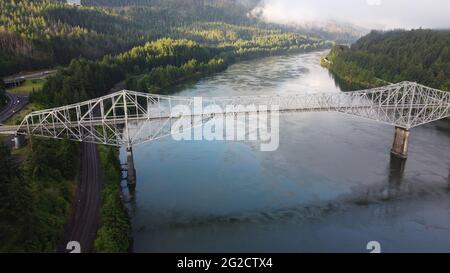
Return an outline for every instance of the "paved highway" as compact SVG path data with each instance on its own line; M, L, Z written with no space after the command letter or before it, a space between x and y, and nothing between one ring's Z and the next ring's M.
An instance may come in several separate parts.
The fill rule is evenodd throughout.
M0 113L0 124L3 123L13 115L22 109L29 101L29 96L24 94L14 94L7 92L6 93L9 99L9 102ZM37 71L28 73L18 74L3 78L4 83L11 81L40 79L45 78L56 73L58 70L45 70L41 71Z
M0 123L3 123L13 115L18 112L29 103L29 99L28 95L14 94L12 94L8 92L6 92L7 97L8 96L9 100L8 104L4 107L2 111L0 111Z
M44 71L39 71L27 73L19 74L14 75L3 78L3 80L5 83L10 82L24 80L29 80L45 78L56 73L58 71L56 70L42 70Z

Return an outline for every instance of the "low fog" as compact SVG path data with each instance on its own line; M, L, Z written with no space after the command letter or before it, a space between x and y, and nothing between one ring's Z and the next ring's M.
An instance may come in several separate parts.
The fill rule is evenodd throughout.
M257 8L252 11L252 15L261 17L270 22L289 24L307 25L313 23L333 21L353 24L361 27L373 29L414 28L450 28L450 0L338 0L262 0Z

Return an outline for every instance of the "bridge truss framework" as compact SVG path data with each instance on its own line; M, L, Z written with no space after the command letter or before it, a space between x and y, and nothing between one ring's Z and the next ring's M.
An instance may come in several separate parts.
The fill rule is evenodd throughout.
M143 93L125 90L87 101L55 108L33 112L27 115L18 127L8 128L15 130L18 135L27 135L119 146L125 145L129 146L160 138L171 134L171 128L174 121L181 119L188 119L192 126L198 126L206 121L219 115L231 115L248 114L266 109L270 111L274 105L281 112L338 112L368 119L387 124L406 130L427 123L444 118L450 115L450 93L410 82L403 82L387 86L359 91L329 93L301 94L282 96L203 97L201 101L202 112L198 112L195 97L167 96ZM190 114L180 114L175 107L184 107L190 110ZM3 126L3 132L8 131L7 127Z

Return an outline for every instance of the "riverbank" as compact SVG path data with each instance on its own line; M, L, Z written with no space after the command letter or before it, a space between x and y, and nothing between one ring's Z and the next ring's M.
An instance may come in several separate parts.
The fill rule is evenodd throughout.
M343 91L351 91L376 87L386 85L386 82L376 77L373 71L368 70L363 68L352 62L346 62L339 57L344 52L348 50L348 46L337 45L332 47L329 54L325 57L321 58L320 62L321 66L328 69L332 75L336 82L340 86Z
M271 49L254 51L245 49L234 52L223 52L206 62L199 62L193 59L179 66L170 65L153 68L149 73L128 77L126 81L126 88L132 90L143 92L147 92L159 94L170 94L174 91L171 87L188 82L194 82L208 76L224 71L234 64L244 61L249 61L254 59L304 53L323 50L331 48L331 44L322 44L306 45L298 47L293 47L281 49Z
M95 251L105 253L120 253L132 251L132 229L128 213L122 201L121 194L121 168L117 148L106 146L102 146L98 145L98 150L102 173L103 187L101 194L102 201L101 205L100 228L98 229L97 236L95 240Z
M405 81L416 82L439 90L450 91L450 81L448 68L450 64L449 46L450 36L450 31L444 30L419 29L408 31L403 30L385 31L373 31L360 39L350 46L338 45L333 47L327 57L323 59L322 64L330 70L336 78L351 86L361 86L366 88L384 85L390 82L395 83Z

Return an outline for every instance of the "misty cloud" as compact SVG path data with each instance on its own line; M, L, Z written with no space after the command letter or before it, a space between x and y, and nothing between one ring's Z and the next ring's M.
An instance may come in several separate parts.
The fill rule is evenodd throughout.
M450 28L450 0L338 0L263 0L253 13L271 22L306 24L312 22L333 21L346 22L368 28L386 29L399 28Z

